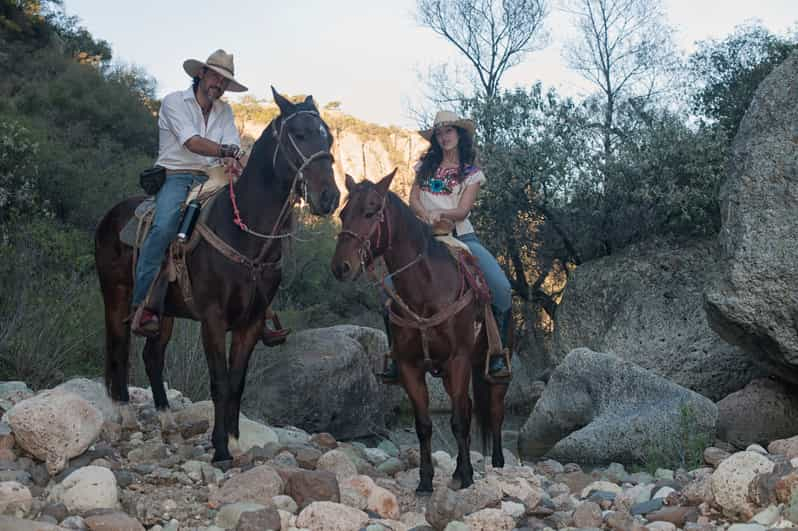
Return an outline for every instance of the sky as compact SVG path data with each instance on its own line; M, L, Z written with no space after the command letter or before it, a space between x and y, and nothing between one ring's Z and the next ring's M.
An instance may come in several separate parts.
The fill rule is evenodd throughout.
M258 98L271 98L270 85L285 94L312 94L319 104L340 100L344 112L377 124L416 127L413 111L424 98L421 78L432 66L459 60L454 47L415 20L416 0L238 0L229 3L200 0L139 0L135 2L119 0L63 0L65 13L77 16L94 37L110 42L115 61L140 67L156 80L157 96L186 88L191 81L182 69L183 61L192 57L203 61L218 47L234 54L237 79L249 87L249 94ZM664 0L669 23L676 29L676 44L685 54L695 49L695 41L725 38L737 25L757 19L772 31L783 35L798 23L798 0ZM568 15L558 9L558 0L550 0L552 8L546 23L549 37L547 46L528 54L521 64L506 72L502 87L529 86L538 80L562 93L579 97L591 92L588 83L568 69L562 56L563 43L573 34Z

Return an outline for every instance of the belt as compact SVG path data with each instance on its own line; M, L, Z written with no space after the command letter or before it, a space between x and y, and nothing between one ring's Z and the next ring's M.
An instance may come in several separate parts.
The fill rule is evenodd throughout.
M177 169L166 169L166 176L178 174L183 174L183 175L187 174L192 175L198 177L207 177L207 175L204 171L196 170L191 170L187 169L183 170Z

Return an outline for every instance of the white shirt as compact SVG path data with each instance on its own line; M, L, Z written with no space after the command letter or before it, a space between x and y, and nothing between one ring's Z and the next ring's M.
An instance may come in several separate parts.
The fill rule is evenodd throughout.
M465 166L465 178L459 183L458 177L459 168L443 168L439 167L434 176L429 179L419 183L421 204L427 211L436 210L448 210L457 208L464 191L469 185L486 182L486 178L482 170L474 166ZM474 232L474 229L468 218L470 213L462 221L455 223L456 234L460 236Z
M206 124L192 87L186 90L169 93L162 101L158 118L159 134L159 155L155 164L170 169L202 170L204 167L218 164L217 158L199 155L188 150L184 144L190 138L196 135L221 144L234 144L240 146L240 140L230 105L220 100L214 101Z

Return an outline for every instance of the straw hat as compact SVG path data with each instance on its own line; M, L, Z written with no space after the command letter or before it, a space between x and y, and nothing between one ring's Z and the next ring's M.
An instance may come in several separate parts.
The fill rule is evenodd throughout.
M418 131L420 135L429 141L437 128L448 126L455 126L463 129L469 133L473 138L475 131L475 125L473 121L469 119L461 118L455 113L450 111L438 111L434 119L432 128Z
M201 69L205 67L214 71L226 78L229 82L228 86L226 90L233 92L243 92L249 89L234 79L234 66L233 55L226 53L223 49L218 49L209 56L206 62L194 59L188 59L183 63L183 67L187 74L192 78L196 77Z

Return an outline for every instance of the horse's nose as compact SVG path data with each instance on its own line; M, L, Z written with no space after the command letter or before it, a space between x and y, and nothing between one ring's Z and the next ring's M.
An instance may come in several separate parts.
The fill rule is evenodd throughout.
M336 277L340 280L342 280L348 277L352 270L351 264L345 260L340 263L335 265L333 268L333 272Z
M337 207L337 203L339 194L336 188L334 191L330 188L326 188L321 191L320 197L320 201L322 209L326 213L330 213Z

